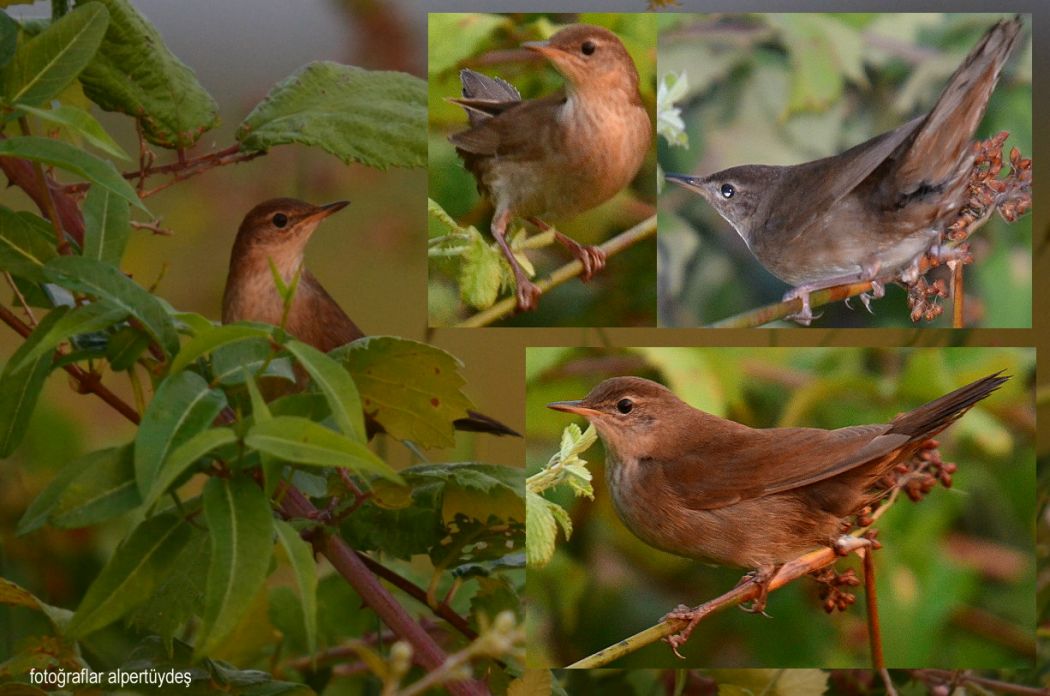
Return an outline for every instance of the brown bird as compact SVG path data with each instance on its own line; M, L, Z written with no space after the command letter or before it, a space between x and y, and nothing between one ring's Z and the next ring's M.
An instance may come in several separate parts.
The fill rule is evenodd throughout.
M284 313L284 302L275 284L270 264L275 268L287 285L302 268L301 274L285 324L286 332L324 352L366 336L324 288L312 273L303 266L306 245L321 221L347 206L347 200L320 206L289 198L276 198L259 204L247 214L241 224L231 253L229 269L223 297L222 322L229 323L244 320L279 325ZM469 411L467 417L454 422L456 429L504 435L519 435L513 429L483 414ZM368 424L370 434L381 428L369 417Z
M639 77L634 64L618 37L607 29L589 25L571 25L557 32L547 41L525 43L524 47L547 58L566 80L565 88L552 95L524 102L516 89L507 82L466 69L460 72L464 96L449 100L465 108L471 128L449 137L467 168L477 180L479 191L496 206L490 229L515 275L518 310L525 311L535 308L539 292L512 253L504 236L513 217L528 219L542 229L550 229L544 219L571 217L605 202L630 183L640 167L651 142L652 125L639 93ZM583 263L582 280L588 280L605 266L605 254L599 247L582 245L555 230L556 239Z
M594 425L606 448L606 482L616 510L626 526L647 544L677 555L752 570L752 580L761 590L751 610L763 610L769 582L783 563L819 546L835 546L847 517L890 493L877 483L899 463L908 461L924 441L944 429L1009 379L996 372L882 424L862 425L830 430L803 427L756 429L691 408L661 384L635 377L617 377L601 382L582 400L550 403L548 408L584 416ZM675 619L689 615L675 612Z
M795 287L784 296L785 301L801 298L802 310L792 318L807 325L813 317L808 295L816 290L845 284L872 281L874 297L882 297L885 282L913 283L919 276L919 261L931 249L944 260L953 259L952 250L941 245L944 228L957 217L967 199L967 185L975 157L971 141L1005 63L1019 42L1022 22L1019 18L995 24L957 69L929 113L834 156L793 166L747 165L735 167L704 177L668 173L666 178L703 197L735 229L758 260L773 274ZM863 294L861 299L870 310L870 298Z

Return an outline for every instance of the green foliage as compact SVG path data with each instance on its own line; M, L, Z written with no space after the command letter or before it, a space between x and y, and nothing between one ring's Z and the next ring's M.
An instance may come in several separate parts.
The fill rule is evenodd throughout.
M570 424L563 432L559 450L550 460L544 469L529 477L526 483L527 497L526 504L527 524L527 561L530 567L541 568L549 563L555 551L556 525L560 525L567 541L572 536L572 523L568 513L564 508L540 495L544 491L563 484L567 485L576 496L594 497L591 472L586 468L587 462L578 456L597 441L597 433L591 424L584 433L576 424Z
M315 62L307 65L277 85L238 127L237 138L246 151L268 151L272 146L294 143L320 147L347 163L356 162L383 169L391 166L406 167L422 167L426 160L426 144L423 133L426 111L425 87L422 81L405 73L374 71L328 62Z
M355 381L365 411L393 437L412 441L424 447L439 447L452 445L454 432L452 421L465 416L472 403L460 390L465 381L459 374L460 362L449 353L420 342L383 336L364 338L333 351L331 356L341 361Z
M78 8L73 14L92 7L108 9L111 20L109 28L94 59L80 77L86 95L103 109L129 115L137 120L146 139L153 144L168 148L187 148L196 143L203 133L215 127L219 122L218 107L215 101L200 84L191 70L172 54L154 27L126 0L78 0Z
M144 211L149 212L134 190L124 179L112 164L64 142L37 136L21 136L0 141L0 155L25 159L42 163L57 167L78 175L96 185L106 189Z
M109 23L109 14L100 3L92 3L66 15L22 45L0 75L4 100L8 105L21 104L32 106L47 103L69 85L89 63L100 45Z
M236 476L229 479L211 478L204 488L203 507L211 538L211 556L208 573L202 626L195 650L197 656L207 655L220 645L223 638L233 630L268 575L273 542L273 525L269 501L260 488L248 477Z
M27 212L15 212L0 205L0 269L34 282L44 280L43 265L57 254L54 247L54 232L48 223L38 216Z
M425 158L423 82L409 75L315 62L276 86L239 127L233 146L187 158L185 151L218 123L217 104L165 44L161 36L127 0L81 0L73 10L56 1L51 21L16 22L0 12L0 99L21 128L0 140L0 155L22 161L11 181L29 192L47 185L52 199L35 213L0 207L0 271L10 274L17 307L3 320L28 335L0 373L0 458L11 455L24 437L49 373L70 366L78 390L100 394L138 427L109 446L76 457L67 431L49 432L44 446L63 453L63 467L25 466L25 475L40 493L23 512L16 531L35 540L69 528L103 550L93 569L94 550L54 561L81 564L80 572L54 571L71 611L47 605L0 577L0 681L23 678L28 668L191 669L190 693L313 693L308 687L211 659L214 654L245 656L252 664L277 669L268 659L295 646L312 668L280 666L304 681L313 677L314 652L376 628L375 612L347 599L359 616L354 627L326 625L319 611L322 582L309 535L337 534L352 526L430 561L429 588L460 587L453 611L468 613L474 601L492 616L518 604L523 575L518 557L524 542L520 470L481 464L429 464L404 477L386 459L388 446L367 443L376 428L418 450L454 444L453 423L471 407L456 358L426 344L390 337L364 339L328 355L289 336L281 327L249 323L219 326L202 316L178 311L120 267L135 223L144 214L150 176L173 175L173 181L286 144L310 145L369 167L420 166ZM109 158L128 158L93 115L88 98L96 107L129 115L147 143L180 150L176 162L154 165L151 152L143 152L139 169L120 173ZM390 512L362 489L397 498L405 519L426 520L432 533L413 535L394 525L369 530ZM297 519L280 506L293 485L319 509L315 518ZM491 653L491 641L478 643L478 654L489 659L512 652ZM417 568L405 564L394 571L416 581ZM297 289L295 281L278 289L289 302ZM35 616L9 621L11 607ZM51 409L40 409L40 423L55 421ZM296 637L278 645L277 627ZM48 219L52 202L60 211L54 226ZM56 181L68 173L82 183ZM378 653L370 666L386 669Z

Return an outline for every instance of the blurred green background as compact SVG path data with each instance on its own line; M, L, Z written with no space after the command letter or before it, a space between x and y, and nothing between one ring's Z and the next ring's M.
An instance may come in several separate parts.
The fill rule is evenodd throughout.
M561 25L578 22L604 26L620 36L639 70L641 94L652 118L655 104L656 16L649 14L505 14L436 14L430 16L429 71L429 195L463 226L475 226L491 244L488 228L493 208L478 195L475 183L446 137L466 128L467 120L463 110L445 99L462 95L458 72L465 67L510 81L526 99L545 96L559 89L565 81L544 59L519 49L521 42L546 38ZM656 244L651 238L609 259L606 268L586 285L575 279L543 295L537 310L509 318L498 325L517 326L656 326ZM656 199L655 146L630 186L605 204L567 220L546 220L583 244L599 244L652 215ZM461 258L435 259L430 264L429 303L430 326L449 326L477 311L461 303L457 282ZM560 245L555 244L527 253L540 278L573 259ZM447 229L431 223L431 237L447 233ZM529 225L530 236L538 231Z
M1009 348L881 349L838 348L671 348L595 349L532 348L527 351L527 466L530 474L549 460L570 417L544 408L550 401L581 398L596 384L609 376L629 374L657 379L697 408L756 427L800 425L830 428L885 421L991 372L1004 370L1014 378L938 437L944 459L959 464L952 489L937 488L918 505L902 497L877 523L884 546L875 556L886 661L889 666L991 667L1028 665L1034 657L1035 591L1034 522L1036 513L1033 386L1035 351ZM597 494L593 502L562 491L550 497L570 510L574 531L569 543L560 538L553 562L543 569L528 568L529 664L563 666L645 629L678 604L696 605L731 590L744 571L717 568L652 549L634 537L615 516L603 478L603 451L600 444L580 456L590 462ZM767 610L773 620L731 609L711 615L700 624L683 651L688 662L679 662L664 643L653 644L613 664L619 667L719 666L724 667L866 667L869 661L862 591L857 604L844 614L824 614L814 581L805 578L771 594ZM836 567L860 567L854 556Z
M659 72L686 72L690 89L680 104L689 139L689 148L670 147L661 138L659 159L664 172L707 174L740 164L795 164L835 154L930 110L953 71L990 26L1002 15L980 14L803 13L728 15L660 14ZM781 299L788 287L759 265L735 231L700 198L674 185L662 189L659 220L660 326L693 326L710 323ZM1032 215L1011 224L1006 224L997 216L970 239L976 262L965 270L967 326L1024 327L1032 326ZM1009 62L975 137L984 139L1004 130L1011 132L1004 151L1015 145L1025 157L1032 157L1032 53L1029 16L1026 23L1029 34ZM818 327L911 326L905 290L890 285L886 298L873 304L874 317L855 302L853 312L841 303L825 306ZM939 319L920 326L950 326L950 304Z

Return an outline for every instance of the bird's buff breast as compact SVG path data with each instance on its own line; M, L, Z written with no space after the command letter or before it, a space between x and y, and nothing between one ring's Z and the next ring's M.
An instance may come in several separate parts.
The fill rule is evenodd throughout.
M643 108L634 104L594 104L592 100L569 99L562 106L555 121L538 130L534 137L547 148L547 156L542 166L534 159L517 159L494 157L488 164L484 183L497 201L505 201L518 217L568 218L605 202L629 184L642 164L651 139L649 118Z

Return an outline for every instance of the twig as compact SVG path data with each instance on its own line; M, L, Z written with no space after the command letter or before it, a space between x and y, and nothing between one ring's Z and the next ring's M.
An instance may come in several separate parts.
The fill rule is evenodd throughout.
M29 325L34 329L37 325L37 321L23 294L20 290L9 272L4 271L3 274L7 282L11 288L27 317Z
M146 222L130 221L130 226L136 229L149 231L158 236L173 236L173 231L167 228L161 227L161 220L157 219L152 222Z
M802 311L802 301L799 297L789 301L776 303L753 309L708 325L713 328L751 328L763 325L775 320L786 318L788 315ZM872 291L872 282L864 282L847 285L838 286L814 292L809 295L810 307L814 308Z
M321 552L338 572L349 582L362 599L395 634L412 645L413 652L428 671L439 670L446 662L448 655L393 597L368 568L355 551L340 537L327 535L319 546ZM282 512L286 517L315 519L319 511L300 491L283 483L277 495ZM483 684L474 680L451 681L445 685L450 692L459 696L470 696L486 694L487 690Z
M434 614L443 619L470 640L476 639L478 635L464 618L454 611L446 604L440 604L434 607L428 604L426 591L394 571L361 552L357 552L358 556L370 570L431 610Z
M599 246L608 258L654 235L657 228L657 219L654 215L609 240ZM516 299L511 296L468 318L456 325L457 328L486 326L511 314L516 309ZM558 286L579 275L583 270L583 264L578 260L573 260L551 273L548 278L538 281L536 285L542 294L553 288Z
M674 635L686 626L688 622L683 620L661 620L661 622L630 637L569 665L567 669L592 669L602 667L647 645ZM841 558L833 548L825 547L808 553L784 564L770 582L767 590L771 592L803 576L832 565ZM700 605L695 611L701 611L706 615L756 598L761 590L755 583L747 582L738 585L722 595ZM853 531L852 536L862 536L896 502L900 488L895 490L885 499L867 520L868 524Z
M873 553L874 547L870 546L863 551L863 563L868 634L873 668L880 675L888 696L898 696L889 671L886 669L881 633L881 626L878 611Z
M44 210L56 234L56 248L59 254L68 255L71 251L69 244L65 236L54 199L41 163L37 161L32 161L31 165L40 187L44 192L43 200ZM27 116L21 116L18 120L21 132L25 136L31 136Z
M137 425L141 421L138 412L102 384L99 375L87 372L75 365L70 364L61 366L68 373L78 382L80 393L92 393L96 395L130 421ZM20 320L15 314L0 304L0 319L26 339L32 332L32 328Z
M952 275L952 289L953 307L952 328L963 328L964 314L964 264L960 262L955 262Z

